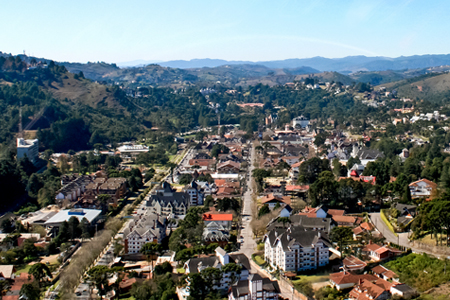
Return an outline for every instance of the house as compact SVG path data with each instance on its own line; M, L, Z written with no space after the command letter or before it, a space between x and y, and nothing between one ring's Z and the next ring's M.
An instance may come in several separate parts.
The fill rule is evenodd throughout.
M381 246L377 244L375 244L370 241L369 240L369 244L365 246L362 250L363 254L364 254L368 255L371 260L375 261L379 261L387 259L394 256L400 255L403 252L401 251L388 246Z
M280 218L289 217L290 217L293 210L291 207L292 206L286 205L281 211L279 215Z
M362 238L363 234L366 233L371 232L375 229L373 225L367 222L363 222L363 223L353 229L353 236L354 240L358 240L358 239Z
M215 159L204 159L199 158L195 159L190 159L189 161L189 165L192 167L196 166L201 167L208 169L213 169L214 165L215 165L216 161Z
M223 226L226 228L231 228L232 224L233 216L233 214L225 213L221 213L213 211L211 211L203 214L202 218L204 222L205 226L212 222L216 222L215 223Z
M234 174L238 174L240 171L240 163L232 161L229 161L231 160L225 162L217 164L217 172L223 174L227 174L231 173Z
M229 229L215 222L208 222L205 226L203 230L202 236L202 240L205 245L210 245L208 244L216 243L221 247L225 247L228 243L230 238L230 234Z
M255 299L262 300L278 300L281 292L280 288L277 281L273 281L268 278L263 278L257 274L250 274L247 280L241 280L237 282L230 287L228 296L228 300L251 300Z
M378 265L371 270L373 274L382 279L389 281L399 282L399 276L394 272L386 268L381 265Z
M364 270L364 268L368 265L365 262L352 255L344 258L343 263L343 269L351 272L360 272Z
M69 203L77 201L78 197L80 197L85 191L87 185L93 182L93 178L86 175L80 176L74 176L69 179L73 179L69 181L62 181L62 188L56 192L55 203L62 206L65 201Z
M357 217L349 216L333 215L335 216L332 216L333 221L337 223L340 226L347 226L351 227L356 225L358 221L358 219Z
M321 207L319 206L320 207L313 208L309 207L305 207L305 209L298 215L305 215L311 218L311 217L320 218L326 218L328 215L326 211Z
M291 204L291 200L289 196L280 196L272 194L270 194L261 198L261 204L265 205L266 204L268 205L270 209L273 209L276 205L278 203L281 205L289 205Z
M417 198L422 197L429 198L432 194L437 188L437 184L427 179L423 179L416 181L409 184L410 193L412 198Z
M354 300L363 300L367 299L374 300L385 300L390 298L390 288L386 290L382 283L377 284L368 280L362 280L349 292L349 299Z
M150 195L146 203L147 208L152 212L158 215L169 216L179 216L186 215L188 209L190 205L191 198L189 194L185 192L175 192L172 188L169 183L164 182L154 190L154 194Z
M405 299L408 299L416 297L419 294L414 289L409 286L405 284L395 284L397 285L393 285L390 289L390 293L394 296L395 295L401 297Z
M371 281L369 282L374 282L379 279L375 276L371 274L360 274L360 275L349 272L345 270L343 272L333 273L329 275L330 279L330 285L338 290L343 290L351 288L357 284L362 280Z
M154 242L161 243L166 236L166 229L167 227L166 222L166 218L162 217L152 213L148 213L148 214L136 216L133 220L129 222L123 232L124 244L124 252L130 254L139 253L142 246L147 243Z
M2 298L4 300L16 300L23 299L26 297L21 297L20 292L23 285L31 283L33 280L33 276L27 273L28 272L24 272L17 276L16 276L10 285L10 289L6 292L6 295L3 295Z
M149 151L149 147L144 145L123 145L117 148L121 158L125 161L129 161L136 158L139 154L148 152Z
M297 196L302 198L306 198L307 195L309 190L309 185L287 185L286 184L284 193L289 196Z
M285 162L290 166L292 167L295 164L299 162L300 157L298 156L284 156L280 158L281 160Z
M287 271L300 271L316 269L329 264L329 248L331 245L327 235L323 232L317 231L308 231L304 228L300 226L290 226L288 229L280 228L273 229L264 236L264 252L265 260L269 263L272 268Z
M11 280L15 278L15 274L14 274L16 270L14 265L0 265L0 280Z

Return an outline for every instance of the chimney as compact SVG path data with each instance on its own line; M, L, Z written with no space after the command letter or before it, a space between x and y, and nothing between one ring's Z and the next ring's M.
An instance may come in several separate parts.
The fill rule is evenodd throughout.
M369 245L371 245L372 244L372 240L369 240Z

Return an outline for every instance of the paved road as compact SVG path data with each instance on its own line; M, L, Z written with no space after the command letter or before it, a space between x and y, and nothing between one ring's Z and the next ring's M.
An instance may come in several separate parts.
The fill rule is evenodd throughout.
M375 226L383 235L389 243L390 242L402 246L410 248L415 252L418 253L426 253L434 255L431 251L427 251L413 246L413 243L410 243L408 237L409 233L400 233L396 236L392 233L384 222L381 218L380 213L370 213L370 215L372 222Z
M250 224L252 218L252 214L251 210L252 206L252 198L253 192L251 186L251 175L253 168L254 170L253 162L255 155L255 151L252 145L249 163L247 178L248 176L247 187L247 191L244 193L243 200L242 224L243 228L241 231L241 235L243 236L244 243L241 245L240 252L245 254L251 261L251 256L254 252L256 248L256 243L254 239Z
M243 202L242 223L243 229L241 230L241 234L243 237L244 242L241 246L239 253L240 252L246 255L250 261L252 260L251 256L256 250L257 245L255 240L253 234L250 224L252 219L252 204L254 192L252 189L251 178L252 171L254 167L253 163L255 158L255 150L252 144L247 177L247 190L243 196ZM288 288L285 288L280 285L281 292L281 296L287 299L292 299L292 289ZM265 273L260 270L256 269L260 267L251 265L251 273ZM275 278L271 278L272 280L276 280ZM296 298L295 300L300 300Z

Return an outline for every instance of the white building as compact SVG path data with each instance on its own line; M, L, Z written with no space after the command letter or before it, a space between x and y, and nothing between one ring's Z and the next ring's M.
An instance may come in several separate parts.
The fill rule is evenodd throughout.
M297 117L293 119L292 123L294 128L299 128L297 127L306 128L309 124L309 119L308 119L302 115L302 116Z
M437 188L437 184L427 179L423 179L416 181L409 184L409 187L412 198L425 197L430 197L433 191Z
M28 140L26 140L22 138L18 138L17 141L17 159L19 160L25 157L25 156L34 164L37 162L39 153L38 150L38 139Z
M268 278L263 278L258 274L251 274L248 278L248 280L242 280L238 282L231 286L228 296L228 300L251 300L255 299L262 300L275 300L279 299L280 289L277 281L272 281Z
M134 218L128 225L125 229L123 235L124 239L125 253L132 254L139 253L143 245L153 242L161 243L163 239L166 235L166 219L162 217L159 217L155 214L150 213L148 214L140 215Z
M117 148L117 149L120 153L120 157L125 160L130 160L137 157L139 154L148 152L150 148L144 145L123 145Z
M299 271L315 269L329 264L329 247L330 243L327 236L324 232L316 231L308 231L300 226L292 226L286 229L279 228L271 230L264 238L265 248L265 260L270 264L272 268L287 271Z
M217 268L222 269L229 264L235 264L241 267L240 273L228 272L224 272L221 279L214 285L214 289L217 290L226 291L235 282L241 280L247 280L249 277L249 271L251 268L249 260L245 255L240 253L232 254L228 254L225 250L218 246L215 251L215 256L192 258L184 263L185 274L199 273L207 268ZM187 283L187 287L177 288L177 293L180 299L186 299L190 295L189 288L189 277L186 279Z
M204 196L202 192L200 192L200 189L197 183L196 183L194 179L191 183L192 184L186 185L183 189L183 191L189 194L190 198L190 206L194 206L203 205L204 200Z

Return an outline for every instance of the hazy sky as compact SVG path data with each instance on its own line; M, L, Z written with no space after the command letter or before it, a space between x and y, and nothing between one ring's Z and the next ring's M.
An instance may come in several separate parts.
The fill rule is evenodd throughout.
M118 62L138 60L166 60L204 58L217 58L231 60L249 60L254 61L321 56L334 58L352 55L383 56L393 57L420 54L450 54L450 41L448 37L450 4L449 0L417 1L388 0L384 1L369 0L291 1L276 0L204 1L134 0L121 1L79 0L37 1L5 0L0 2L0 52L19 54L25 50L28 55L53 59L59 61L95 61Z

